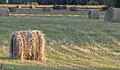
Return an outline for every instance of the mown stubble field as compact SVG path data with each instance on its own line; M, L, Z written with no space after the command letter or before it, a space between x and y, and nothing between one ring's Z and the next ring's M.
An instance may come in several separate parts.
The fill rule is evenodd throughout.
M9 69L10 68L14 70L69 70L118 70L120 69L120 23L105 23L103 18L104 12L100 13L102 17L98 20L92 19L92 20L87 18L87 12L72 12L68 11L70 12L65 12L64 14L68 14L81 15L79 16L74 17L60 16L62 17L45 16L39 17L41 16L14 16L4 17L0 17L0 48L1 46L0 53L0 61L1 63L5 63L4 67ZM44 31L46 38L46 62L33 61L17 60L10 60L9 57L9 47L10 35L13 31L26 30L40 30ZM21 10L16 12L16 14L42 14L63 14L63 12L65 11L53 11L48 13L35 11Z

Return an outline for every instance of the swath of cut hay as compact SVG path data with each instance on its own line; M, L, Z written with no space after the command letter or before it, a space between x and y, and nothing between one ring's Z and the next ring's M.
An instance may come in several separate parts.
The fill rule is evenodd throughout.
M0 16L9 16L10 11L9 10L8 8L0 8Z
M99 19L100 18L100 14L99 10L90 10L88 13L88 18L91 19Z
M32 60L45 61L45 55L44 51L45 45L45 38L43 33L41 32L43 31L33 30L29 30L27 31L18 31L14 32L11 34L10 49L10 58L13 59L17 59L28 60Z
M55 17L61 17L65 16L72 17L77 17L82 15L76 15L68 14L70 15L58 14L53 14L55 15L51 14L10 14L10 16L45 16L52 17L50 16Z
M107 11L105 15L104 21L107 22L120 22L120 8L116 8L110 7Z

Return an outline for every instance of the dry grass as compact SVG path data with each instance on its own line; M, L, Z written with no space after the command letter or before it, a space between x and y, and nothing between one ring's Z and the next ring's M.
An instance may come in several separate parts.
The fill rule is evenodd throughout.
M9 14L12 16L48 16L49 18L49 16L53 17L51 16L56 17L65 17L63 16L75 17L82 16L80 15L74 15L68 14L70 15L65 14L67 15L61 14Z
M13 32L11 36L10 47L10 52L11 56L9 56L13 59L20 59L25 60L23 59L28 60L37 60L44 61L45 58L44 53L44 49L45 45L44 47L45 43L44 35L41 31L35 30L31 30L33 31L29 30L27 31L19 31Z

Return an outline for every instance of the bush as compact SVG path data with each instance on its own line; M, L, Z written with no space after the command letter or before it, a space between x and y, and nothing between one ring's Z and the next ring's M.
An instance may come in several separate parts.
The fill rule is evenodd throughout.
M35 5L40 5L36 2L33 2L30 4Z
M113 0L114 6L114 7L119 8L120 8L120 0Z
M108 7L113 7L120 8L120 0L106 0L105 3Z

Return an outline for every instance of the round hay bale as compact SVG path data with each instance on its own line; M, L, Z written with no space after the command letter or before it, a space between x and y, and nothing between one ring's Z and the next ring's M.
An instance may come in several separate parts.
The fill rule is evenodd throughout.
M33 9L36 7L33 5L31 5L30 8Z
M9 11L12 12L16 12L18 10L14 7L9 7Z
M62 7L62 9L67 9L67 7L68 6L64 5L60 7Z
M44 12L50 12L51 10L51 8L49 7L43 7L42 10Z
M104 21L107 22L120 22L120 8L116 8L110 7L107 11L105 15Z
M18 5L17 7L16 5L16 8L20 8L22 7Z
M54 5L53 8L53 10L62 10L62 7L58 5Z
M78 11L78 7L74 6L72 7L70 7L70 11Z
M99 19L100 18L100 14L99 10L90 10L88 13L88 18L91 19Z
M45 47L45 41L44 34L41 32L43 31L33 30L32 31L30 30L26 31L18 31L14 32L11 34L10 49L10 57L11 59L15 59L30 60L35 60L44 61L45 59L44 49Z
M10 11L9 10L8 8L0 8L0 16L9 16Z

